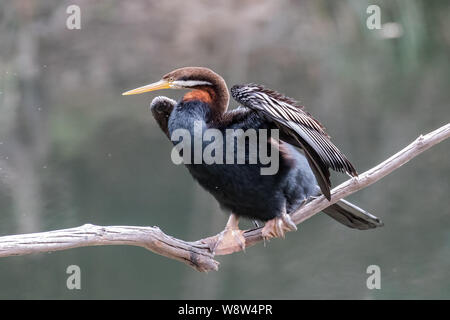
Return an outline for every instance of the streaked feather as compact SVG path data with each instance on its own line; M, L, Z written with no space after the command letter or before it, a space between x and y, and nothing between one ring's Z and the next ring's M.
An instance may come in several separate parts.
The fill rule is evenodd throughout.
M296 101L277 92L256 84L249 84L245 85L236 85L231 90L233 98L245 106L257 112L262 116L271 121L285 134L286 141L303 149L315 174L322 191L327 198L330 198L330 191L329 168L341 172L345 172L353 176L357 175L356 170L345 156L331 141L329 135L325 132L325 128L319 121L315 119Z

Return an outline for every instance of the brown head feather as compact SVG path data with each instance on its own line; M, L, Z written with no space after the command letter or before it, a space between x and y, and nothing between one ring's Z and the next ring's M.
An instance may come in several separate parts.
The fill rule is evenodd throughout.
M226 83L222 77L210 69L203 67L184 67L172 71L163 76L163 80L174 81L180 80L183 81L205 81L211 83L211 85L200 85L192 88L206 92L210 97L210 107L217 116L220 116L225 113L228 107L230 97ZM192 94L186 97L191 100L195 96L206 98L206 95L200 95L197 93Z

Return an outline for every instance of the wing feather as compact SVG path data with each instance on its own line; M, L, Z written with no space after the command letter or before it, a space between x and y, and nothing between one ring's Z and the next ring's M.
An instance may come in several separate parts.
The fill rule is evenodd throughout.
M275 124L283 134L279 137L285 141L303 149L324 195L330 200L330 190L331 186L329 169L340 172L345 172L352 176L358 176L354 167L341 151L331 142L329 135L325 132L325 128L319 121L315 119L300 105L294 100L277 92L255 84L235 85L231 90L232 95L236 101L255 111L261 116Z
M176 105L176 101L172 99L162 96L158 96L152 100L150 105L150 109L154 118L158 124L161 129L170 140L168 128L168 121L173 109Z

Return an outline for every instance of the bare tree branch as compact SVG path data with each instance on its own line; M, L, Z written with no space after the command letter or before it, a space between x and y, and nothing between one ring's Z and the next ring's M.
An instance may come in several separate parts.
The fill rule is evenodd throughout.
M68 229L37 233L7 236L0 237L0 257L14 256L70 249L80 247L104 245L129 245L140 246L164 256L181 261L202 272L213 270L218 270L218 263L211 252L210 247L218 235L193 242L188 242L166 235L157 227L113 226L104 227L86 224L79 227ZM450 137L450 123L430 133L422 135L409 145L380 164L354 178L350 179L333 189L331 193L331 201L327 201L323 195L311 201L292 214L293 221L298 224L306 220L330 205L345 197L370 185L387 175L434 145ZM261 228L245 230L246 248L262 241ZM240 251L240 247L230 247L222 250L217 255Z

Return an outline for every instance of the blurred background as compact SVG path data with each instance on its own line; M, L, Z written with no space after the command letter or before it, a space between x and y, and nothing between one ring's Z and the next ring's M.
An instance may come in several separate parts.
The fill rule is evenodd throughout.
M387 158L420 135L450 122L450 6L448 1L338 1L248 0L206 1L21 0L0 2L0 236L73 227L88 223L103 225L157 225L168 234L190 241L221 232L227 219L211 196L197 186L184 167L174 165L170 159L171 146L152 118L147 106L156 94L122 97L123 91L158 80L163 74L182 66L207 66L222 75L229 84L258 82L299 100L316 117L324 123L335 142L361 173ZM90 247L52 253L0 259L0 298L46 298L253 299L373 299L450 298L450 223L449 200L450 162L449 141L444 141L377 183L351 196L350 200L383 219L386 227L364 232L351 230L320 213L301 225L297 232L288 234L286 239L258 245L242 253L217 258L221 262L220 271L200 274L185 265L136 247ZM81 290L66 289L66 267L74 264L81 267ZM373 3L380 7L382 30L368 30L366 8ZM381 267L381 290L368 290L366 269L370 264ZM81 30L68 30L66 7L74 4L81 8ZM162 93L177 99L183 92L167 91ZM346 179L344 175L333 176L334 186Z

